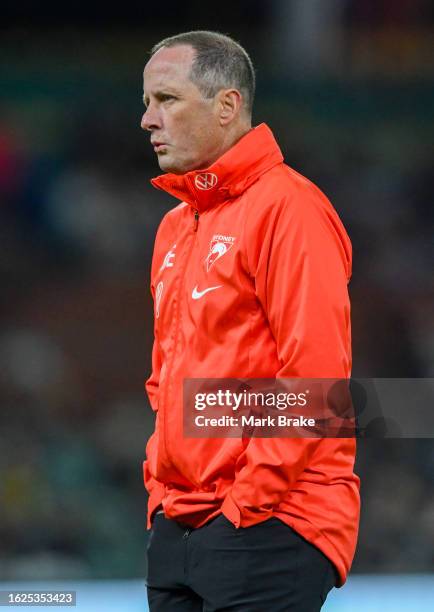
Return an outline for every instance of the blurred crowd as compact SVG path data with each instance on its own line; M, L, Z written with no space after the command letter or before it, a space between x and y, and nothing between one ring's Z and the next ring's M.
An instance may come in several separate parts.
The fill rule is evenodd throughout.
M159 173L147 135L140 131L142 66L148 48L159 39L149 29L128 36L124 30L86 33L78 40L76 30L64 34L31 32L21 48L10 29L4 31L4 50L0 64L3 87L0 99L0 270L4 299L0 306L0 577L8 579L142 576L144 571L146 501L140 472L146 442L153 428L153 416L143 392L143 382L149 372L152 335L152 307L148 287L153 241L160 219L176 201L150 187L149 178ZM434 329L432 257L434 175L430 158L434 128L434 60L426 58L427 40L434 30L434 12L424 0L335 1L309 3L296 1L252 4L253 31L239 36L258 64L258 86L255 123L266 121L275 132L288 164L317 183L334 203L353 241L354 265L351 285L354 377L434 377ZM434 570L434 445L432 440L360 440L356 470L362 478L361 536L353 570L363 572ZM193 23L161 34L208 25ZM237 38L237 27L220 26ZM324 36L324 23L335 25Z

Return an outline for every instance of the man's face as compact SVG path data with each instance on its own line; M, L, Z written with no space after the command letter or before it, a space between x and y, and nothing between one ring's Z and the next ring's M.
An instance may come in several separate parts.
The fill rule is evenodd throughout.
M220 155L224 134L219 122L219 108L217 98L205 99L197 87L189 78L190 69L194 56L194 51L191 46L182 45L173 47L160 49L148 62L144 70L144 102L147 108L142 118L141 127L151 132L151 141L157 154L159 166L163 171L182 174L191 170L206 168L214 162Z

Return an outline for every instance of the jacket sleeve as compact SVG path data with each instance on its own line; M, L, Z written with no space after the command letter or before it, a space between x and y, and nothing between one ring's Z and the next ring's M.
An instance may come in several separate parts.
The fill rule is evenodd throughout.
M162 366L162 360L159 342L157 321L154 313L154 339L152 353L152 369L151 374L145 383L145 387L152 409L156 412L158 408L159 383ZM161 244L163 234L167 231L168 219L166 214L159 226L155 240L154 251L151 268L151 292L154 305L155 303L155 279L162 259Z
M146 448L146 459L143 463L143 474L145 487L149 495L148 503L147 524L148 530L151 526L151 522L153 513L160 503L164 493L164 485L155 479L152 475L150 469L150 463L149 459L154 449L156 437L155 430L148 440ZM156 323L154 318L154 339L152 351L152 370L150 375L145 384L145 389L147 393L152 410L156 413L158 411L159 391L159 387L162 364L162 358L159 343L158 332ZM154 302L155 300L155 288L151 282L151 291ZM151 275L154 276L155 258L154 258Z
M351 361L350 348L350 317L347 285L351 271L351 246L347 235L336 213L324 195L312 183L299 187L295 196L283 198L279 203L252 216L246 223L247 257L250 273L254 280L257 298L265 312L276 346L280 367L275 378L347 378L350 374ZM319 444L327 441L316 438L251 438L237 462L235 482L222 506L223 513L238 526L249 526L267 519L287 495L309 463Z
M159 382L162 364L158 338L156 330L154 325L154 339L152 351L152 369L151 374L145 383L145 387L152 410L156 412L158 409Z

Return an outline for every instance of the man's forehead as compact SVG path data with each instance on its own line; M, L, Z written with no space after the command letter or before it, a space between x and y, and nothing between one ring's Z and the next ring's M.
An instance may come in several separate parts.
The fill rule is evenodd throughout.
M159 77L164 78L169 78L173 76L181 77L185 77L189 74L194 55L194 49L190 46L182 45L167 48L163 47L154 54L146 65L144 71L144 79L151 77L154 79Z

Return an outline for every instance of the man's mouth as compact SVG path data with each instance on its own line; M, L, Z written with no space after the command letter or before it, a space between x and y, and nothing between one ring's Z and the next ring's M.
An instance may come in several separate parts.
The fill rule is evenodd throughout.
M159 152L160 152L165 148L167 147L166 143L157 141L154 141L153 143L154 151L158 153Z

